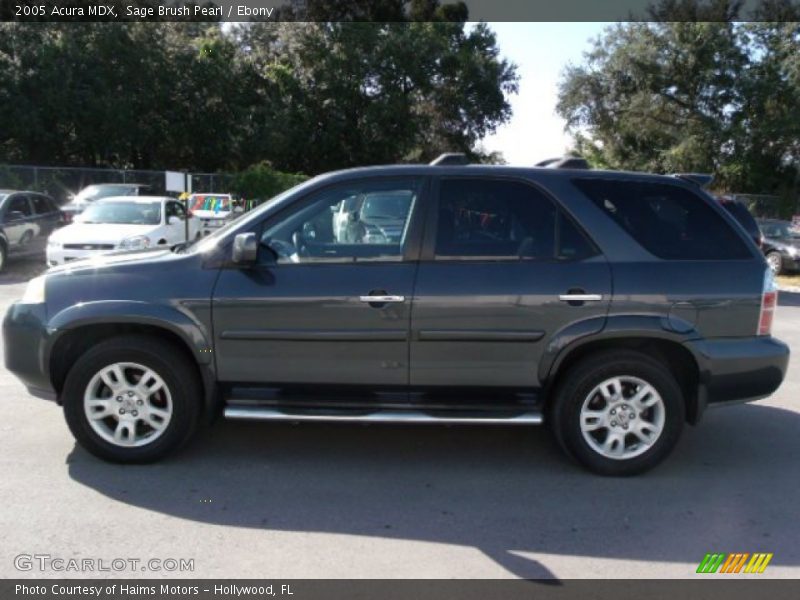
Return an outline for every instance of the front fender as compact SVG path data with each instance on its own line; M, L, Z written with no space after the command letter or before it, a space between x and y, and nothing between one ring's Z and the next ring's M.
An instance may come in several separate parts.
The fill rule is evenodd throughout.
M179 336L191 351L200 365L212 365L212 346L210 342L211 337L205 326L191 315L188 310L181 307L131 300L110 300L104 301L83 302L68 307L55 314L47 323L49 343L48 352L62 335L67 332L83 326L105 324L123 324L148 325L166 329Z

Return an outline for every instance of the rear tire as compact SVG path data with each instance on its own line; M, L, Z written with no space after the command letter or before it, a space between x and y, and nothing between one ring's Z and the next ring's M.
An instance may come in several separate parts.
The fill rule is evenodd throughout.
M89 452L105 460L121 463L142 463L155 461L175 450L189 439L197 427L202 392L196 370L180 348L151 337L135 335L113 337L96 345L79 358L68 373L62 393L65 419L76 440Z
M593 354L579 361L564 374L555 392L549 416L552 431L564 450L586 468L601 475L626 476L642 473L656 466L671 452L679 439L685 417L685 404L681 390L673 375L657 361L645 354L628 350L609 350Z

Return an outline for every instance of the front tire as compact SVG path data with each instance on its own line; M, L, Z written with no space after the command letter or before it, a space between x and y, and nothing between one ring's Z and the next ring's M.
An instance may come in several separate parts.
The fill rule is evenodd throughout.
M581 360L566 373L557 388L549 415L553 432L562 447L587 469L602 475L625 476L637 474L653 468L670 453L678 441L685 418L685 406L682 392L673 375L658 362L645 354L628 350L601 351Z
M782 258L779 252L770 252L766 257L767 262L770 268L774 275L780 275L783 271Z
M68 373L62 395L66 421L76 440L89 452L105 460L121 463L142 463L155 461L165 456L187 441L197 426L201 396L201 391L196 370L179 348L150 337L133 335L112 338L98 344L81 356Z

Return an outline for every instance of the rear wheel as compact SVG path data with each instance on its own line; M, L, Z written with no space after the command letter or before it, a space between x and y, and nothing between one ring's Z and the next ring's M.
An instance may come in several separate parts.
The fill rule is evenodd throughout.
M671 452L679 438L685 416L684 400L679 386L670 372L649 356L634 351L620 350L600 352L583 359L566 373L556 392L550 415L552 428L559 442L566 451L585 467L599 474L620 476L637 474L655 466Z
M98 344L79 358L68 374L62 395L66 420L77 441L92 454L113 462L149 462L161 458L185 442L195 430L198 419L201 392L195 369L179 349L145 336L121 336Z

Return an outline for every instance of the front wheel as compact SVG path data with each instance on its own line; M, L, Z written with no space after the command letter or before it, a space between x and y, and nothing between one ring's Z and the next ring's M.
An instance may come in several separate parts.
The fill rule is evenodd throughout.
M76 440L92 454L111 462L131 463L150 462L161 458L185 442L196 428L201 400L201 393L195 369L179 349L155 339L142 336L120 336L100 343L79 358L68 374L62 394L66 420Z
M782 258L779 252L770 252L766 257L768 265L772 272L776 275L780 275L782 271Z
M667 456L678 441L685 417L685 407L682 393L673 375L658 362L646 355L633 351L619 350L602 352L587 357L570 369L557 389L550 415L552 428L561 446L585 467L599 474L623 476L637 474L652 468Z

